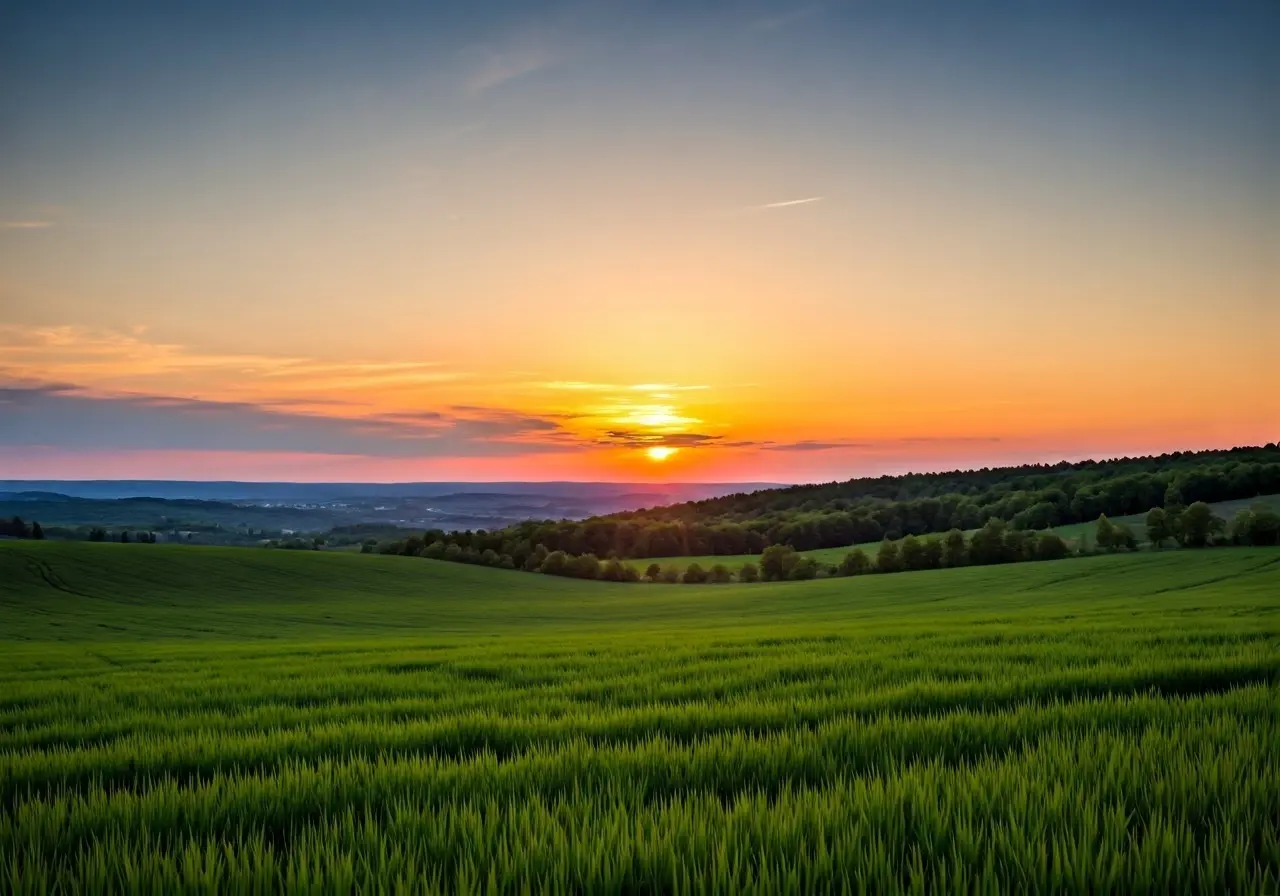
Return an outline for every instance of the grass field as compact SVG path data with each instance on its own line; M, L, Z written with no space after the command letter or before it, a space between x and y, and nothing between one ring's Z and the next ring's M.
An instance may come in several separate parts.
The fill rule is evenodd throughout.
M10 542L0 546L0 892L361 890L810 892L911 890L1276 892L1280 887L1280 550L1243 548L1142 554L796 583L716 586L611 585L396 557L168 546Z
M673 567L682 571L695 561L705 569L721 563L736 574L748 562L759 565L759 554L729 555L679 556L627 561L642 572L653 562L664 568ZM861 548L873 562L878 553L880 541L845 547L820 549L802 552L822 564L838 564L855 547ZM1229 523L1237 512L1261 503L1280 511L1280 494L1257 498L1212 504L1213 511ZM1086 533L1092 543L1097 521L1062 525L1052 530L1073 545ZM1112 518L1112 523L1128 525L1140 545L1146 544L1145 513ZM977 530L966 530L967 537Z

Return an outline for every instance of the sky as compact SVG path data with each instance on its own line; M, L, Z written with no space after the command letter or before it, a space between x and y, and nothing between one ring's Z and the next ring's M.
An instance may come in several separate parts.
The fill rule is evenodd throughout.
M887 473L1260 444L1280 439L1280 25L1274 3L830 2L240 3L18 2L0 2L0 478L131 478L384 481L452 480L821 481Z

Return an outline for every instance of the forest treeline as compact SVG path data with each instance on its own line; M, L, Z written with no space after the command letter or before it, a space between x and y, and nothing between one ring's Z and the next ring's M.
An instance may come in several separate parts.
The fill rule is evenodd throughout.
M34 521L28 525L20 516L14 516L10 519L0 519L0 537L7 537L11 538L43 540L45 536L44 530L39 522Z
M908 535L899 540L883 539L874 559L858 546L851 549L839 563L823 563L789 545L776 544L764 548L757 563L744 563L736 573L720 562L705 570L696 560L683 569L651 562L644 571L615 557L602 560L592 553L577 555L539 545L522 560L489 548L480 551L437 540L418 550L413 538L383 546L385 552L566 577L609 581L698 584L798 580L1063 559L1068 557L1139 550L1140 539L1128 526L1099 515L1091 541L1086 533L1073 546L1055 532L1013 529L1003 520L993 518L969 536L958 529L922 537ZM1145 518L1144 533L1149 549L1162 550L1171 542L1186 548L1233 545L1280 546L1280 513L1263 504L1238 512L1229 526L1206 502L1196 502L1188 507L1151 508Z
M1280 493L1280 446L1273 444L1220 451L1182 452L1160 456L896 476L766 490L576 521L529 521L494 531L429 532L377 548L385 553L439 553L507 556L520 568L540 546L548 552L625 559L684 556L760 554L767 546L782 545L803 551L979 528L994 518L1016 531L1042 530L1066 524L1139 513L1155 507L1176 510L1200 502L1210 503Z

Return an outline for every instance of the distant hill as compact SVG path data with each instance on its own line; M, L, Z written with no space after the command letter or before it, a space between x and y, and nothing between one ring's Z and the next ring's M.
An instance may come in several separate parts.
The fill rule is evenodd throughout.
M213 544L253 544L268 538L301 534L317 535L335 530L390 533L400 530L493 530L526 520L569 520L731 493L745 487L739 484L648 485L600 483L320 483L264 483L147 481L9 481L0 482L0 518L18 517L39 521L51 537L87 537L91 528L104 528L113 536L123 530L148 530L172 539Z
M173 499L186 498L226 501L257 501L322 502L353 498L384 498L433 497L462 494L547 495L560 499L568 498L594 500L626 498L626 503L638 507L631 498L668 503L694 500L746 491L778 487L778 483L679 483L675 484L576 482L426 482L380 483L343 482L321 483L155 480L0 480L0 492L48 492L74 497L105 499L144 497Z

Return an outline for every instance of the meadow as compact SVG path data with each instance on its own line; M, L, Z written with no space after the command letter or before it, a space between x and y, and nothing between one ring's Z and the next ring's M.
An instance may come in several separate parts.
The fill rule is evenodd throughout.
M411 558L153 545L0 542L0 887L5 892L535 891L862 892L961 890L1277 892L1280 888L1280 548L1188 550L777 584L667 587L564 579Z

